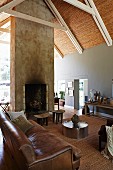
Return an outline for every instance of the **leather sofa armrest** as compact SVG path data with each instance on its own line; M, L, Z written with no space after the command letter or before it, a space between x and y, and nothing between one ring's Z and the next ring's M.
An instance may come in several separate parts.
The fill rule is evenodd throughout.
M80 159L82 155L81 152L81 150L73 146L72 147L73 155L73 159L72 166L73 164L73 169L78 169L80 165Z
M82 154L81 155L81 150L78 148L70 144L68 144L72 147L73 159L74 161L81 158Z
M69 151L70 150L72 149L70 148L69 150L69 147L65 148L64 148L62 152L62 150L57 152L58 153L55 153L51 155L44 157L46 156L41 156L41 158L39 158L33 162L28 165L31 166L32 166L38 163L52 159L56 158L55 157L60 155L64 153Z
M45 157L45 155L43 158L43 156L40 158L39 158L35 161L30 164L29 165L29 170L33 170L35 166L35 169L39 170L42 169L40 168L45 169L44 166L48 165L48 167L51 163L50 162L52 159L54 162L56 156L57 157L61 158L58 156L63 155L64 155L65 158L66 154L65 156L66 151L68 155L69 154L71 153L72 155L72 159L70 158L72 162L72 164L73 170L79 168L80 164L81 151L75 147L72 149L71 145L69 149L69 146L63 150L63 151L64 152L60 151L59 152L54 154L50 156L50 155ZM59 160L58 158L57 162Z
M34 151L31 145L27 144L25 144L21 146L20 149L20 150L23 154L26 159L28 164L32 163L32 162L36 161L36 156Z
M80 159L82 155L81 154L81 150L77 148L74 147L73 152L73 158L74 160L79 159Z

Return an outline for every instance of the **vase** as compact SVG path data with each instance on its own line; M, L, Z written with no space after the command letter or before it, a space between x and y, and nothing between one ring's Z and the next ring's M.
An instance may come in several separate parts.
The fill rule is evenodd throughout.
M74 128L78 128L78 126L79 128L78 123L73 123L73 126Z

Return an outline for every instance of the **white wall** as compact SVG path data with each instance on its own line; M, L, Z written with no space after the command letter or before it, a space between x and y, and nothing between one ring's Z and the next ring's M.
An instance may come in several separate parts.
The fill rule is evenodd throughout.
M55 79L58 80L64 80L68 81L76 79L88 79L88 95L90 89L95 89L98 91L100 91L102 96L112 97L112 89L113 69L113 45L112 47L108 47L106 44L102 44L102 45L85 50L84 50L83 54L78 54L78 52L72 54L66 55L63 59L55 58L54 64L55 74Z

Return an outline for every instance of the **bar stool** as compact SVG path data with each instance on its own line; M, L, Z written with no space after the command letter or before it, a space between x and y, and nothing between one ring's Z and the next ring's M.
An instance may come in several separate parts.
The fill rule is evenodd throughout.
M53 112L52 110L53 116L53 122L55 122L55 116L56 118L56 124L58 124L59 120L62 124L63 116L63 112L64 114L65 110L54 110Z

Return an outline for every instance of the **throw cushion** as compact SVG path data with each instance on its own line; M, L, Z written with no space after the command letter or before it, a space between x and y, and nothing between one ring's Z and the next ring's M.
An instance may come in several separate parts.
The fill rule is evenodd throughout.
M101 153L102 155L108 159L111 159L112 161L113 157L113 126L109 127L111 126L106 126L107 142L107 144L105 148Z
M107 148L111 155L112 157L113 155L113 126L109 127L111 126L106 126L107 140Z
M13 111L7 113L9 114L11 120L13 120L20 116L21 114L25 119L26 117L24 113L24 111L16 112L11 112Z
M27 120L26 118L21 115L20 116L13 120L12 122L18 126L24 133L27 133L25 132L34 126L34 125Z

